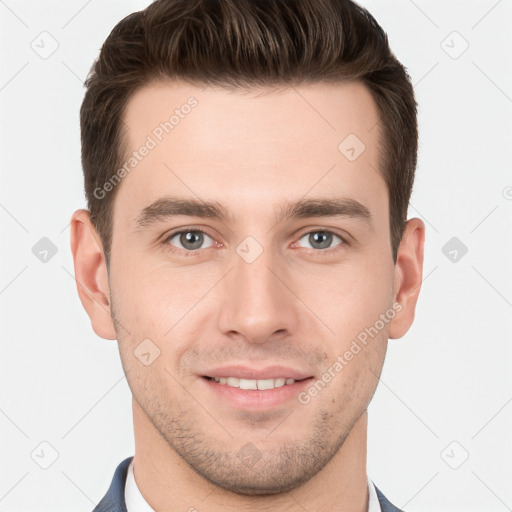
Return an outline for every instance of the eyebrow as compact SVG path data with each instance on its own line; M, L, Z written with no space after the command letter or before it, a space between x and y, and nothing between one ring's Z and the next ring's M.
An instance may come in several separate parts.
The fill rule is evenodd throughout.
M215 201L204 201L196 199L169 196L158 199L141 211L135 220L137 230L177 216L187 216L216 219L226 224L234 221L235 217L233 213L228 211L223 205ZM276 224L287 219L297 219L317 217L348 217L363 220L371 226L371 214L368 208L353 198L338 198L334 199L314 198L312 199L301 199L278 207L274 217Z

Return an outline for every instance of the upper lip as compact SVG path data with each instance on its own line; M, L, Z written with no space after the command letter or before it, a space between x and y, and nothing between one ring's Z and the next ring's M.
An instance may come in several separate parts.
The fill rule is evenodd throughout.
M282 378L300 380L311 377L311 375L299 370L284 366L273 365L258 369L245 366L233 365L215 368L207 371L202 375L209 377L219 378L224 377L232 377L255 380L273 379Z

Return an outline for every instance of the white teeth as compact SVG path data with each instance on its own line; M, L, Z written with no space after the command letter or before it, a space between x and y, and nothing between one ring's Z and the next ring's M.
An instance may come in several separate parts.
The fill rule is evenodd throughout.
M248 379L241 379L234 377L225 377L217 378L212 378L218 383L246 390L266 390L293 384L296 380L291 378L263 379L258 380Z
M228 377L226 383L228 385L234 387L239 387L239 382L241 381L237 378L232 377Z
M265 390L272 389L275 387L275 383L274 379L263 379L265 380L260 380L256 381L257 383L257 388L260 390Z
M258 389L257 386L257 381L255 380L243 379L239 379L239 385L240 389Z

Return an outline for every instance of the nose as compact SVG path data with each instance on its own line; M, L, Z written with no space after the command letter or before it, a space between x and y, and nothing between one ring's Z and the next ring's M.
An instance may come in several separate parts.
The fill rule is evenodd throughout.
M277 337L283 337L293 334L299 327L299 317L301 302L293 293L293 280L284 263L269 249L265 249L254 261L250 262L235 252L233 259L233 268L222 282L220 302L221 308L218 319L220 332L228 336L241 338L251 344L262 344Z

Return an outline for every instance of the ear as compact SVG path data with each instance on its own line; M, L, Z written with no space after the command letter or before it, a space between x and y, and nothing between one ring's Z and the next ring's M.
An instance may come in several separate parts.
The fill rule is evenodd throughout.
M391 322L389 332L389 338L395 339L400 338L406 334L413 322L415 313L415 309L421 286L422 280L424 251L425 225L421 219L414 218L407 221L403 236L397 254L397 260L395 266L393 304L400 304L401 308Z
M108 276L103 248L100 238L90 219L90 214L88 210L81 209L74 212L71 221L71 246L74 262L75 278L78 292L81 302L91 321L92 327L95 333L102 338L112 340L117 338L112 318L110 306L110 294Z

